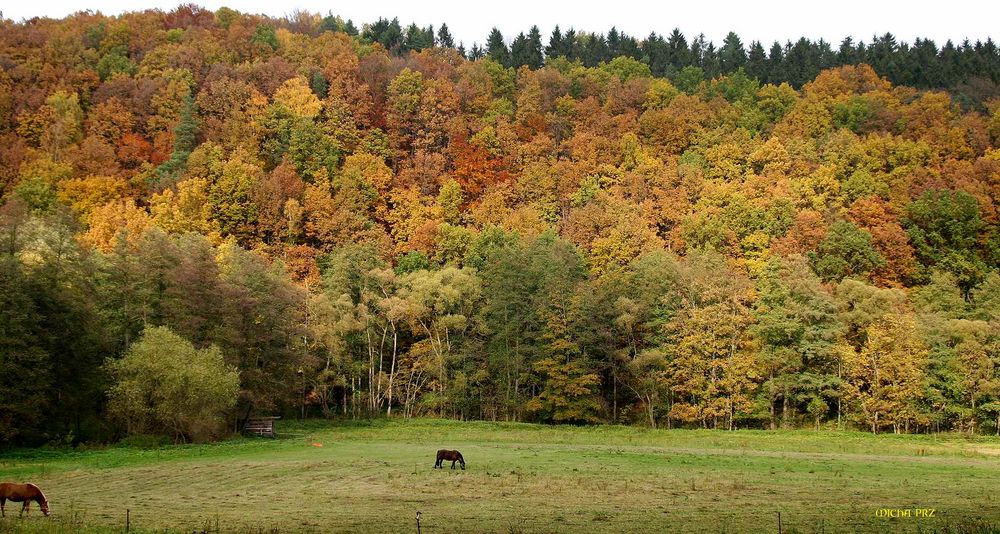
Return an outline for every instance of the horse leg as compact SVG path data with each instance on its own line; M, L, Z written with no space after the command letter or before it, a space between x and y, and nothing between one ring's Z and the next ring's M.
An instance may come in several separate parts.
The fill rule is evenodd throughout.
M30 500L25 500L23 506L22 505L21 516L30 512Z
M6 497L0 497L0 517L5 517L4 506L6 501Z
M451 469L455 470L455 465L457 460L453 460L452 462Z

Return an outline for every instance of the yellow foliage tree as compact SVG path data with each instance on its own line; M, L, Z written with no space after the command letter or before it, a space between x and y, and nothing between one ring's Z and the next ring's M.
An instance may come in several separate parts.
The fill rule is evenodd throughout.
M91 214L89 229L81 236L81 241L107 253L115 247L117 240L124 239L131 245L137 244L145 231L152 223L150 216L143 208L137 206L134 200L130 199L111 201L93 210Z
M867 340L859 352L847 348L843 361L848 399L852 400L860 411L857 415L858 419L866 423L874 433L887 424L891 424L896 433L903 431L912 422L920 422L922 418L915 404L923 394L925 366L930 352L920 337L913 314L889 314L874 322L867 330Z
M285 81L274 94L274 103L283 107L289 112L298 117L311 119L317 117L322 109L322 103L313 92L304 78L296 77Z
M217 222L212 219L212 210L208 198L209 181L202 178L189 178L178 183L175 190L167 189L151 198L150 209L153 223L164 231L172 233L197 232L210 237L212 241L217 243L222 240Z

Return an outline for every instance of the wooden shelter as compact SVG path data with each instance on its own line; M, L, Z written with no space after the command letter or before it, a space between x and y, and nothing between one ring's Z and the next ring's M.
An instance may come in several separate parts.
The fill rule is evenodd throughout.
M281 418L277 416L270 416L268 417L252 417L248 419L243 429L244 433L275 438L274 425L274 421Z

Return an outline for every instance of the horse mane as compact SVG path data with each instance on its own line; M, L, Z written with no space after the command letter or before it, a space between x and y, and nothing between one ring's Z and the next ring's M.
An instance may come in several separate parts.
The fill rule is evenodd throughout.
M40 503L47 503L47 499L41 489L36 485L32 483L27 483L26 486L27 486L38 494L34 498Z

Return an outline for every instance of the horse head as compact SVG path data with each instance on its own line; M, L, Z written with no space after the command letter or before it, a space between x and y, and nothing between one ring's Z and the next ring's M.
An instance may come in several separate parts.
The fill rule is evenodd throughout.
M48 502L44 494L36 485L32 484L28 484L29 488L36 494L33 497L39 505L40 508L44 516L49 516L50 512Z

